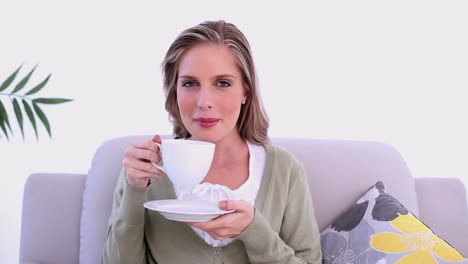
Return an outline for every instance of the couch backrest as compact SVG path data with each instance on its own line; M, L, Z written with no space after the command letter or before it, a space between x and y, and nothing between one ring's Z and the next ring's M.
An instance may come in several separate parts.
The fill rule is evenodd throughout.
M320 230L324 229L338 216L353 204L368 188L379 180L384 182L388 192L397 198L414 213L418 214L417 201L413 179L401 155L391 146L384 143L361 141L330 140L279 138L273 138L271 144L284 148L293 154L304 166L307 172L316 215ZM131 144L139 140L153 138L149 135L117 138L104 142L96 152L87 178L83 196L80 237L80 263L99 263L101 251L106 238L107 224L111 209L113 193L120 170L124 152Z

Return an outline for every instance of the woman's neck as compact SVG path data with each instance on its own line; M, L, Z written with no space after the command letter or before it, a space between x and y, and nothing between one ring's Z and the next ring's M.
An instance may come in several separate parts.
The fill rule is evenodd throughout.
M212 164L212 167L224 166L226 164L243 158L244 154L248 154L247 142L243 139L236 133L230 137L227 137L221 141L216 143L216 147L214 156Z
M202 182L207 182L226 186L232 190L236 189L246 182L249 176L249 172L248 168L249 164L249 153L246 141L243 139L236 133L237 137L226 137L221 141L216 143L215 153L209 172Z

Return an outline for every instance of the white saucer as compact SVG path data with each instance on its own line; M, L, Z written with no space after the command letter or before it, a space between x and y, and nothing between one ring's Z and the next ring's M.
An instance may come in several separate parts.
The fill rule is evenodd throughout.
M218 208L218 202L214 201L198 200L183 200L172 199L168 200L159 200L149 201L144 203L144 207L151 210L157 211L167 219L176 221L189 222L204 222L209 221L221 215L229 213L234 212L234 210L226 211Z

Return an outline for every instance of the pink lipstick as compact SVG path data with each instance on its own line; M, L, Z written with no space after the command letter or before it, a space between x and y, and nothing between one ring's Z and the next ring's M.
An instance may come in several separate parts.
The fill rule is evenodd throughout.
M218 123L219 119L211 118L197 118L194 120L198 123L197 124L201 126L201 127L208 128L215 126Z

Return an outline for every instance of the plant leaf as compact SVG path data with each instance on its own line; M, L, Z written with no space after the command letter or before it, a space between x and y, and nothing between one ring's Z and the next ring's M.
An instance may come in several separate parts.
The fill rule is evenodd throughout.
M24 136L23 121L23 117L20 106L19 105L15 97L13 100L13 105L14 109L17 119L18 123L20 127L23 138L24 141Z
M0 100L0 115L3 120L3 121L8 127L10 131L11 132L12 132L11 127L9 121L8 114L2 102Z
M5 121L6 110L3 106L2 102L0 100L0 126L8 140L9 142L9 137L8 132L5 125L6 119Z
M42 89L47 83L48 82L51 75L52 74L49 74L46 79L29 91L24 95L30 95L35 93Z
M7 132L6 127L5 127L3 118L0 116L0 126L6 136L9 142L9 137Z
M58 104L67 102L72 101L73 101L72 99L54 98L38 98L36 99L32 99L33 103L44 104Z
M51 133L50 125L48 120L45 114L44 113L36 103L33 103L33 105L34 109L40 120L41 120L45 127L48 133L50 138L52 138Z
M38 139L38 135L37 130L35 118L31 108L27 102L23 98L22 102L24 106L26 112L29 119L30 120L35 132L36 138L37 139Z
M21 69L23 65L19 66L17 70L13 73L4 81L0 87L0 92L4 90L9 87L10 84L12 83L20 69Z
M37 66L37 64L28 74L28 75L23 78L16 86L12 93L13 94L17 92L23 88L26 85L30 78L32 74L35 70Z

